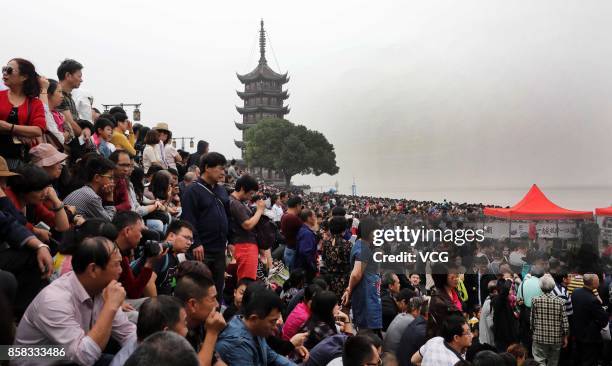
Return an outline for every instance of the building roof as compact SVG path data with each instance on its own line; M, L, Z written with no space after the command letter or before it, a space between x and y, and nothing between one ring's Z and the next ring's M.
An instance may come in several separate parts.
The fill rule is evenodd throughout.
M242 149L246 147L246 146L245 142L236 140L234 140L234 142L237 147Z
M282 98L283 100L288 98L289 94L287 90L278 91L268 90L256 90L258 91L253 91L245 92L237 91L238 96L243 100L251 97L264 96L269 96L273 97Z
M241 114L250 113L264 112L275 113L288 114L290 110L288 106L275 106L259 105L261 106L256 106L240 107L236 106L237 111Z
M255 124L247 124L234 122L236 127L240 130L245 130L249 128Z
M260 58L258 64L252 71L247 74L237 74L238 79L244 84L250 82L260 80L267 80L278 81L283 84L289 81L287 74L280 74L271 69L267 64L267 61L265 57L265 46L266 40L265 36L264 23L262 18L261 22L260 35Z

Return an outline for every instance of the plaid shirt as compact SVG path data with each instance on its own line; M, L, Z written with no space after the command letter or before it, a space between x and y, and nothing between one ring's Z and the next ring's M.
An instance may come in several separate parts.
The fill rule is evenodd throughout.
M555 345L562 344L562 337L569 335L569 324L565 309L565 301L557 297L551 293L547 293L533 299L531 310L531 329L533 336L533 342L544 344L553 344Z

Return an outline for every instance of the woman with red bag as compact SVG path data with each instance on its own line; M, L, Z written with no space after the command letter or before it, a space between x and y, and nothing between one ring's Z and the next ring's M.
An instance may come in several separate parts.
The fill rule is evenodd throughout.
M46 94L47 90L41 90L38 80L39 76L36 72L33 64L27 60L16 58L9 61L6 66L2 67L2 79L8 90L0 91L0 155L5 158L10 169L14 169L22 165L25 161L29 148L36 144L36 139L41 137L46 127L46 122L43 103L37 98L42 94Z

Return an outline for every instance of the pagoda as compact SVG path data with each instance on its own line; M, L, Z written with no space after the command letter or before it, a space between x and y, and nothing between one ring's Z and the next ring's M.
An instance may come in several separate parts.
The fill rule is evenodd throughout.
M238 79L244 86L244 91L237 91L238 96L243 100L243 107L236 106L237 111L242 115L242 123L234 122L236 127L242 131L242 141L234 141L237 147L241 149L243 160L245 157L246 145L244 141L245 130L254 125L260 120L266 118L283 118L290 111L289 107L284 106L284 101L289 97L287 90L283 90L283 85L289 81L288 73L280 74L276 72L269 67L265 56L266 38L263 18L261 22L259 42L260 50L260 56L258 64L252 71L246 74L237 74Z

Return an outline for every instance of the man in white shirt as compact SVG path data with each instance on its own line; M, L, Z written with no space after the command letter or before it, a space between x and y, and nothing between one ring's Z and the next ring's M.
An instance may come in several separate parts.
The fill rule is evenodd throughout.
M452 315L445 320L442 327L442 337L434 337L427 341L411 358L412 363L419 366L452 366L459 361L464 360L464 353L471 344L473 335L465 319L459 315Z

